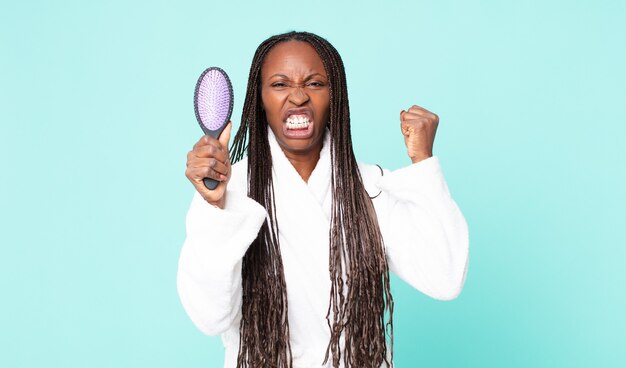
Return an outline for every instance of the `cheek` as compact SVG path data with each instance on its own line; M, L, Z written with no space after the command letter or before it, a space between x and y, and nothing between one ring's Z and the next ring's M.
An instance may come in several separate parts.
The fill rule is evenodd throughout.
M261 100L262 105L265 110L266 114L268 118L275 115L280 115L281 99L280 95L273 93L262 93Z
M261 105L264 110L267 110L268 102L267 94L266 92L262 90L261 93Z
M329 93L327 93L321 95L318 101L319 101L319 105L322 110L324 117L328 118L330 114L330 98Z

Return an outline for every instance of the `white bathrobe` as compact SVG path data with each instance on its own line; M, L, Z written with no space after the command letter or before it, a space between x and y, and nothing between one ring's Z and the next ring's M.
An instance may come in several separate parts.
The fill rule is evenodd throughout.
M392 172L385 170L383 175L378 166L359 164L364 185L373 201L387 253L390 270L418 290L436 299L447 300L455 298L463 287L468 263L468 233L465 219L450 195L437 158L433 157ZM327 133L319 160L308 182L304 182L284 154L270 130L269 136L272 155L276 213L279 226L279 239L287 290L291 346L294 368L325 367L322 363L331 336L325 317L328 309L331 283L329 273L329 230L332 204L330 146ZM267 215L264 207L246 196L247 180L247 159L233 165L224 210L217 208L204 201L196 192L186 219L187 236L180 255L177 285L182 304L194 324L204 333L210 335L221 334L225 349L225 368L235 368L238 352L242 297L241 261L248 247L255 238Z

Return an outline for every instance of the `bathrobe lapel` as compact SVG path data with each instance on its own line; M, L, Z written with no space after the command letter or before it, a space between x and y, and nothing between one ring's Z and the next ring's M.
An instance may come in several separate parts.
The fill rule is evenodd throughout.
M320 211L323 218L328 222L327 227L330 222L330 214L332 202L332 194L330 189L331 181L330 143L329 134L325 134L323 147L320 153L320 158L307 183L300 176L293 166L286 157L278 144L274 135L270 129L269 138L273 164L273 179L277 202L287 200L287 204L292 200L296 200L297 206L306 206L310 210ZM278 190L279 187L287 191L279 193ZM288 205L285 209L288 211L294 206ZM307 218L313 215L309 214Z

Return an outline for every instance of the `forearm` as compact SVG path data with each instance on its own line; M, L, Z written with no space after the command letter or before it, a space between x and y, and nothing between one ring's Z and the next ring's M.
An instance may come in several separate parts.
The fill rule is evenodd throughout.
M461 291L464 283L467 267L469 245L467 224L461 212L450 194L436 157L433 157L385 176L378 186L388 195L388 209L384 237L391 270L415 288L436 299L447 300L455 298Z
M228 328L239 312L241 304L241 261L248 247L255 238L266 216L264 208L257 203L241 194L228 192L224 210L209 205L199 195L195 196L187 216L187 236L180 255L177 279L177 285L180 299L189 317L200 330L209 335L219 334Z

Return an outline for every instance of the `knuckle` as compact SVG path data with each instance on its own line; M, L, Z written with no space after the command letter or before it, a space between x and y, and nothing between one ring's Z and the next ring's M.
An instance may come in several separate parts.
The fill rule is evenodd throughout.
M206 144L205 136L203 135L194 145L194 149L198 147Z

